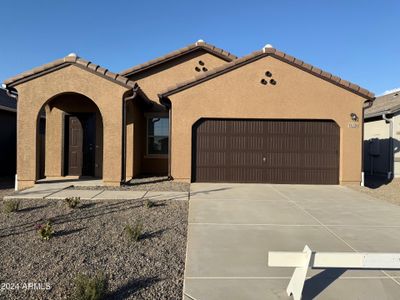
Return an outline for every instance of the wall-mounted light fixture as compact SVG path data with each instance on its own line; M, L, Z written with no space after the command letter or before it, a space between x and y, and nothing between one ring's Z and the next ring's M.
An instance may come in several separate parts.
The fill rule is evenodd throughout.
M354 113L351 113L350 116L353 122L354 120L355 122L359 120L358 116Z

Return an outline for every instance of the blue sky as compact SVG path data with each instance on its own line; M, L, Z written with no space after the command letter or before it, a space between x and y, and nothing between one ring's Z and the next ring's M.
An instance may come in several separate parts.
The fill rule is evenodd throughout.
M399 21L400 1L363 1L359 0L271 1L267 0L253 1L164 0L160 1L111 0L105 1L28 0L24 1L13 0L2 2L0 9L1 40L0 45L0 81L34 67L64 56L71 52L117 72L152 59L201 39L240 56L262 48L267 42L287 53L370 90L378 95L387 90L400 87L400 56Z

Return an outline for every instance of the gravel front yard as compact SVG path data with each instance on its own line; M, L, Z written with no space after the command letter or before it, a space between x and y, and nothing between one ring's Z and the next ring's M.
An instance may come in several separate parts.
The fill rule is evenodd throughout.
M147 208L142 200L90 201L82 201L79 208L69 209L64 201L36 200L21 200L19 212L10 214L0 213L0 283L25 284L29 283L50 284L51 290L0 290L0 298L13 299L65 299L71 296L74 288L74 280L79 273L92 275L102 271L109 279L108 299L181 299L186 245L188 201L158 201L154 207ZM40 239L36 230L35 225L49 219L53 219L54 237L47 241ZM124 227L128 224L133 226L138 222L143 224L143 238L137 242L129 240ZM0 204L3 208L2 199Z
M375 198L383 200L388 201L395 204L400 205L400 179L394 179L390 182L387 182L385 179L376 177L367 177L365 183L366 186L362 187L363 186L356 186L354 185L348 186L353 189L367 194Z
M11 195L13 192L14 194L14 182L9 178L0 177L0 199L1 201L4 196Z

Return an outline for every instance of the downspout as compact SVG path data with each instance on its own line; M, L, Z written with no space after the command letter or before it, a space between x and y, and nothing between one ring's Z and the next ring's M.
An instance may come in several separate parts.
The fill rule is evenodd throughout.
M126 102L135 98L137 94L138 87L137 86L131 90L133 92L131 96L124 96L123 98L122 111L122 144L121 171L121 183L126 183L126 142L127 144L126 139L127 135L126 130Z
M375 98L364 101L364 104L368 104L363 106L362 123L362 143L361 147L362 157L361 167L362 165L361 180L361 186L365 186L365 182L364 163L365 156L364 149L364 122L365 110L373 106L373 102L375 99Z
M2 88L6 91L7 96L8 96L15 99L17 103L16 116L16 133L18 136L18 94L16 90L14 88L12 92L9 88L7 88L6 84L2 84ZM15 177L15 185L14 187L15 191L18 191L18 176L16 172ZM17 169L17 160L15 163L16 171ZM16 154L16 159L18 159L18 157ZM16 149L18 149L17 146Z
M172 130L172 116L171 103L170 99L165 97L160 94L159 95L160 103L168 110L169 116L169 130L168 149L168 178L169 180L173 180L173 178L171 174L171 150Z
M388 122L389 124L389 147L388 154L389 170L387 175L387 179L391 179L393 175L393 152L392 154L393 146L393 119L387 117L387 113L383 113L382 116L383 120L385 120L387 124Z
M172 111L169 107L168 111L169 113L169 131L168 148L168 179L171 180L173 179L171 173L171 149L172 125Z

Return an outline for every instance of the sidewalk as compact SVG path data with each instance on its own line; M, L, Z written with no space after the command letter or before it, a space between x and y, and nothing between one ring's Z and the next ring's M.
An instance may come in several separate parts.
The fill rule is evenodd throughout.
M59 181L49 181L41 182L33 187L16 193L12 195L4 197L4 200L27 199L43 199L58 200L70 197L79 197L83 200L117 200L121 199L126 200L147 198L153 200L188 200L189 194L188 192L153 191L142 190L144 191L132 190L110 190L101 187L101 180L61 180ZM79 186L95 186L99 188L89 190L85 189L79 190ZM75 189L68 189L74 185Z

